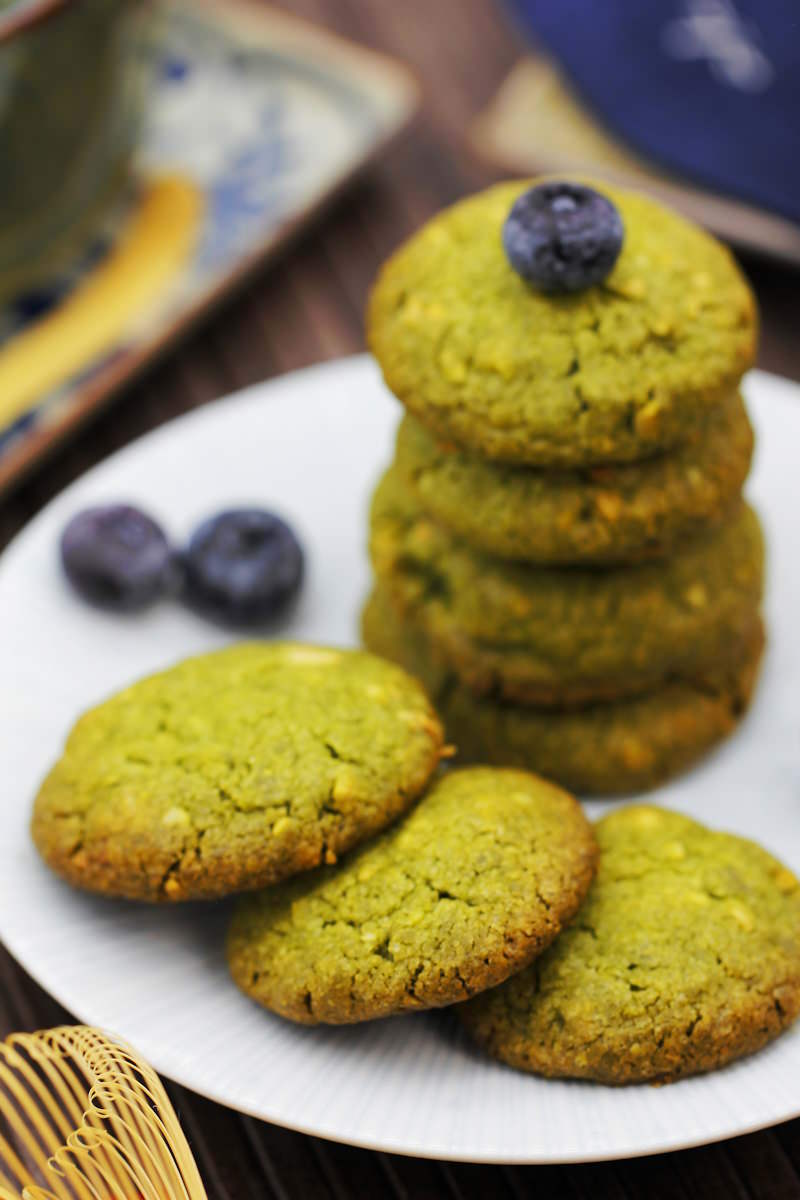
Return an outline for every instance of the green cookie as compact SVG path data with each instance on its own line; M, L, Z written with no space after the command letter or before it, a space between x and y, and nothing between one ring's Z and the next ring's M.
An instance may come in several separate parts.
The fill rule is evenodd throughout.
M550 467L638 460L681 443L702 426L712 408L736 390L739 379L754 360L758 325L753 295L730 253L709 235L647 197L601 184L593 185L617 205L625 227L624 245L613 271L604 282L577 293L556 295L539 292L512 270L501 243L501 229L514 202L532 181L501 183L440 213L394 254L381 271L370 300L367 324L369 341L389 388L436 436L491 459Z
M514 1066L548 1076L578 1077L616 1085L651 1080L668 1081L713 1069L759 1049L784 1031L800 1013L800 884L788 869L753 842L711 830L677 813L638 805L609 814L596 827L601 853L597 878L577 918L547 953L530 968L496 990L458 1008L459 1014L474 1037L493 1055Z
M459 762L484 762L536 771L579 793L606 795L632 793L655 785L680 772L733 730L747 707L755 685L763 643L763 631L758 621L727 662L691 680L674 681L642 696L571 710L542 709L478 699L458 682L451 670L442 664L430 639L407 619L401 620L380 588L369 601L363 615L364 643L373 651L401 664L423 681L444 720L447 736L456 744Z
M594 871L595 849L591 828L574 799L546 781L522 772L479 768L448 773L435 782L420 804L400 823L338 864L242 900L229 933L228 956L234 979L245 992L267 1008L301 1023L346 1023L450 1004L497 984L528 963L549 944L578 907L589 886Z
M743 505L719 528L681 547L670 559L602 571L590 568L546 568L496 559L466 545L426 515L393 468L378 487L372 506L370 549L377 578L398 609L428 634L437 651L475 695L492 694L523 704L564 707L648 692L670 679L691 677L728 658L755 624L762 589L763 541L755 512Z
M663 556L720 521L735 506L750 465L754 437L741 397L736 394L713 408L696 436L673 451L638 463L598 466L561 472L495 463L437 442L423 425L408 415L401 424L397 441L396 465L421 507L470 545L489 554L541 564L604 564L630 562Z
M416 800L441 759L443 730L420 685L400 669L367 654L298 644L245 643L189 660L131 686L83 715L70 733L63 756L45 779L35 803L32 830L35 843L48 865L71 884L108 895L151 901L210 898L265 885L328 861L388 824Z

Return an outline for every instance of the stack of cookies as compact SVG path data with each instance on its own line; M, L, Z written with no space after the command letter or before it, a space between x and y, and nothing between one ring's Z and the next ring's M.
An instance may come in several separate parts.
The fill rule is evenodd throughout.
M363 617L365 643L423 678L463 759L530 768L585 793L626 792L653 785L682 768L732 729L750 697L764 640L760 616L764 548L756 515L741 499L754 441L738 383L753 360L757 334L754 298L730 254L707 234L645 197L602 186L501 184L440 214L388 261L372 293L368 333L387 384L406 407L393 464L379 485L372 506L370 548L377 584Z

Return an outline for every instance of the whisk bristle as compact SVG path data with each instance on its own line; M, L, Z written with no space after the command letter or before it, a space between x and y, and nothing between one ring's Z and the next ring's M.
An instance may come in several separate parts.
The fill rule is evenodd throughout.
M15 1034L0 1044L0 1200L207 1200L197 1168L171 1104L155 1072L127 1046L88 1026L66 1026L33 1034Z

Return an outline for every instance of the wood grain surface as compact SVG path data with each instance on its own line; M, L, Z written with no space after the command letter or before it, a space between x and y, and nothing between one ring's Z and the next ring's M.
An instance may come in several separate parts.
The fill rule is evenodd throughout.
M411 129L327 215L274 265L132 388L0 504L0 548L60 489L114 450L174 416L255 381L364 348L362 317L367 290L381 261L411 231L439 207L497 177L467 151L465 134L471 118L485 105L524 48L496 5L488 0L287 0L279 6L407 61L423 86L423 110ZM371 1153L316 1140L244 1118L176 1087L170 1091L213 1200L428 1200L519 1200L529 1197L617 1200L647 1196L651 1200L778 1200L800 1197L800 1121L703 1149L626 1162L580 1166L508 1168L455 1165ZM800 380L800 338L797 333L798 273L749 259L743 262L759 297L763 326L760 366ZM0 950L0 1035L54 1025L70 1018Z

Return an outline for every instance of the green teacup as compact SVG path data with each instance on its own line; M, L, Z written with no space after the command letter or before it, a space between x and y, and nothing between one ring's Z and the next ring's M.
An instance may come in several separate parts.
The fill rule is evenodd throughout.
M153 0L0 0L0 303L78 258L111 208L119 202L129 181L129 170L147 86L148 62L142 44L154 14Z

